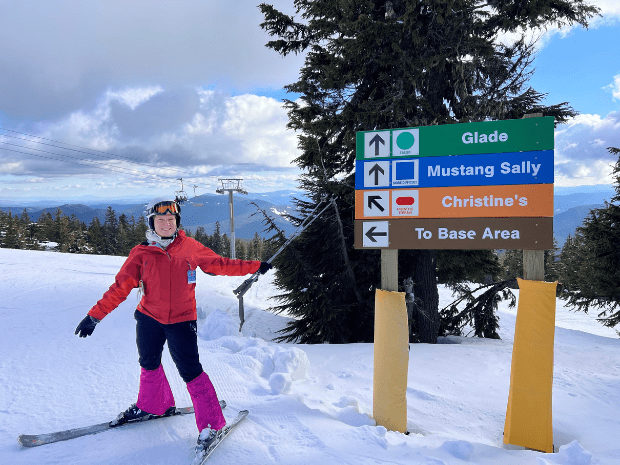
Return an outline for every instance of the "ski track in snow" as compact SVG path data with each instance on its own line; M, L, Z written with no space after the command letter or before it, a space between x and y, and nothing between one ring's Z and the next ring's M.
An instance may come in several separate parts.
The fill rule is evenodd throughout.
M269 274L260 278L245 296L246 324L238 334L238 302L232 292L246 277L213 277L198 273L199 347L202 362L220 397L229 403L224 415L230 419L240 409L250 409L250 414L212 455L208 464L363 464L595 465L620 464L620 448L617 441L620 425L620 343L614 330L601 326L592 315L570 312L557 302L553 397L554 455L503 444L502 437L510 379L511 355L516 309L500 304L500 341L457 337L441 338L439 345L411 344L407 393L407 436L377 426L372 418L373 390L373 344L325 345L276 344L270 341L289 319L263 311L275 302L268 299L277 293ZM0 319L0 464L190 464L197 433L193 416L175 417L31 449L21 448L16 440L19 433L37 434L109 421L136 400L139 382L133 313L137 302L135 291L84 340L73 335L76 325L108 288L125 258L64 254L0 249L0 276L4 291ZM166 348L162 361L178 406L192 405L189 395ZM440 306L452 301L449 291L440 289Z

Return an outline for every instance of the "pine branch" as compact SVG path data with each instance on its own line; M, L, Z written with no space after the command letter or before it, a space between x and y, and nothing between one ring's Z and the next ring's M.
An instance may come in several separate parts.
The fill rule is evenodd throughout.
M509 288L517 283L516 278L480 286L473 290L462 284L455 288L461 296L440 311L442 322L442 329L439 334L462 335L463 328L469 325L473 326L476 337L492 338L499 339L497 332L499 319L495 313L499 302L509 299L509 307L513 308L516 304L516 297ZM458 311L458 306L467 301L464 310ZM484 289L487 290L476 297L475 294Z

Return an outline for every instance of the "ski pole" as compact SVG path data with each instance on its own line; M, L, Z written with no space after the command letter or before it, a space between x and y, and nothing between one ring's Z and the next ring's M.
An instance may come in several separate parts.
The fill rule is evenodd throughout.
M318 218L329 206L334 204L333 198L330 198L327 205L318 213L315 214L319 207L325 200L323 199L318 203L316 207L304 220L289 237L282 246L278 249L274 255L267 260L267 263L271 263L282 251L287 246ZM240 286L233 290L239 301L240 332L244 322L244 313L243 296L258 279L260 275L260 271L256 271L253 275L246 279Z

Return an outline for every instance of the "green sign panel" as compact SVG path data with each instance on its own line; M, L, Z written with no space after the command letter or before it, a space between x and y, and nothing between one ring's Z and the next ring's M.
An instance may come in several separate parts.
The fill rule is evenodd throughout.
M511 120L453 124L386 130L358 132L356 136L356 159L362 160L388 158L441 156L515 152L554 150L554 117L540 117Z

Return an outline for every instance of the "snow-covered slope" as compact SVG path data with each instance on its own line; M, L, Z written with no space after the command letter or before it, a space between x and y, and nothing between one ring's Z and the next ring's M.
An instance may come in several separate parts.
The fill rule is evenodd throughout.
M373 345L369 344L305 346L270 342L288 319L263 311L273 303L267 299L277 293L269 274L261 278L245 297L246 321L242 334L238 334L237 301L231 291L245 278L213 277L198 273L199 341L202 361L219 394L229 405L226 416L246 407L251 413L209 460L209 464L456 464L575 465L620 463L620 343L614 330L602 327L592 316L570 312L558 300L553 401L555 455L503 445L502 438L509 384L515 309L501 307L501 341L450 337L435 345L411 344L407 396L408 437L376 426L372 418ZM0 278L2 285L0 314L0 464L189 464L198 433L192 416L171 418L32 449L21 448L16 436L80 427L109 420L136 400L139 380L133 313L137 301L135 293L98 325L92 337L81 339L72 334L80 320L112 282L124 258L0 249ZM191 405L189 395L166 350L163 363L179 406ZM449 291L441 290L441 304L452 300Z

